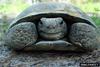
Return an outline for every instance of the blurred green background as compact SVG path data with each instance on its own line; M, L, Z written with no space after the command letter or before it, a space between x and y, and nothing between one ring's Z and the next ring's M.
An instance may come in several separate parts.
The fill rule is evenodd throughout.
M100 24L100 0L0 0L0 40L1 38L5 32L8 27L8 26L15 17L26 8L28 7L34 3L43 2L66 2L71 3L78 7L82 10L94 20L97 26L99 26Z

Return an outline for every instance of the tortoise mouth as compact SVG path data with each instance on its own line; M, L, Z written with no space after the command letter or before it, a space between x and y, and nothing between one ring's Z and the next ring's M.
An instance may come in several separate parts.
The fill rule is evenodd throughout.
M60 32L56 32L54 33L55 32L51 33L44 32L42 31L40 34L40 36L46 39L50 39L51 41L51 39L56 40L64 37L64 33Z
M40 31L41 33L46 34L58 34L63 32L61 31L56 31L58 32L54 31L52 32Z

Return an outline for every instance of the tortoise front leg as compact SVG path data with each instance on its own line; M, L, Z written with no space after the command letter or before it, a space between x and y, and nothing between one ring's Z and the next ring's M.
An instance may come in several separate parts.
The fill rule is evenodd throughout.
M77 46L79 46L83 48L84 49L89 50L93 50L97 48L97 43L96 36L96 32L95 28L88 24L84 23L74 23L71 28L69 36L71 42L75 44L75 43L81 43L79 45L77 44Z
M9 29L9 31L7 33L5 41L6 45L9 46L9 47L14 49L17 50L23 49L23 48L33 44L36 42L37 38L38 34L37 36L37 31L34 23L28 22L22 22L24 23L20 23L16 25Z

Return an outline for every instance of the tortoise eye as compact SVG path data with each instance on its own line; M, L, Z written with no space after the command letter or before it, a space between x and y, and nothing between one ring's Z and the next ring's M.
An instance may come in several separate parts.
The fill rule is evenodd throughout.
M63 20L62 22L59 23L62 24L63 24Z

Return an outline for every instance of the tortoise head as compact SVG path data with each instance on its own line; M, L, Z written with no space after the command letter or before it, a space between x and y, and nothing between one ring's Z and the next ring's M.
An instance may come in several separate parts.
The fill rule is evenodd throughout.
M38 25L38 29L41 37L42 36L44 38L48 39L52 39L53 40L62 38L66 35L64 34L67 33L67 25L63 19L64 18L58 17L56 18L41 18L39 24Z

